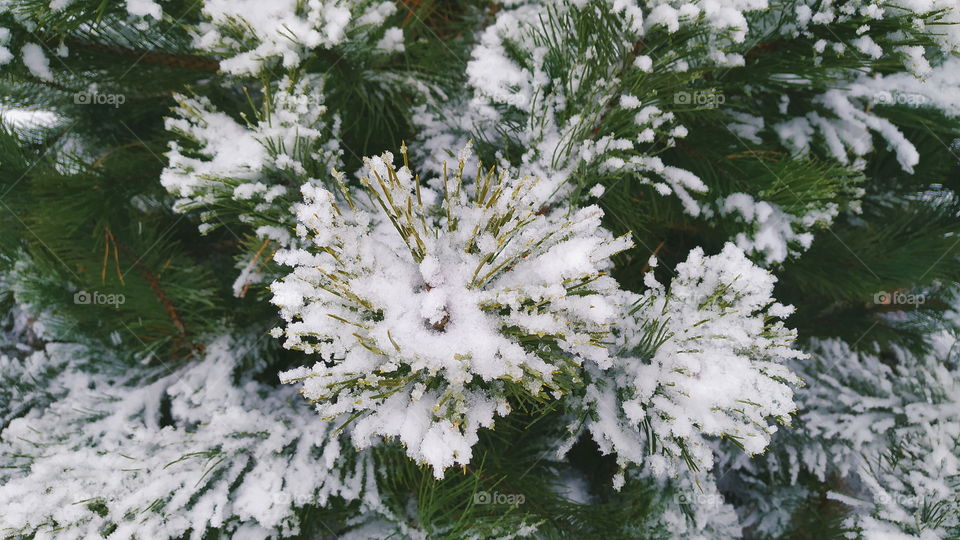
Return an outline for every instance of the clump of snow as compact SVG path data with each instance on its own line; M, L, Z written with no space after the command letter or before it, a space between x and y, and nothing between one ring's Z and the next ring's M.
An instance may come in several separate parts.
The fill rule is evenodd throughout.
M796 5L796 20L791 24L784 25L784 29L795 35L812 35L815 26L841 25L865 18L875 20L899 18L910 16L917 32L924 34L935 43L942 53L949 55L960 51L960 29L956 26L960 19L960 7L953 0L895 0L891 1L869 0L855 0L838 6L832 2L820 2L816 0L804 0ZM876 59L886 54L892 56L896 50L883 50L873 37L887 37L888 30L865 23L856 30L859 36L849 42L860 53ZM925 62L924 52L919 46L909 51L903 51L904 47L897 47L904 56L904 66L918 75L922 75ZM822 53L828 43L839 53L847 47L837 36L836 41L821 40L823 43L816 48Z
M24 64L30 72L34 76L45 81L53 81L54 77L50 67L50 63L41 46L34 43L27 43L21 48L22 59Z
M13 53L6 46L9 42L11 37L11 33L9 29L0 27L0 66L8 64L14 57Z
M377 42L376 47L379 50L386 53L403 52L405 49L403 32L401 28L394 27L386 30L383 37Z
M802 358L804 354L791 348L796 333L773 319L786 316L793 310L773 302L774 275L750 262L738 247L728 243L720 254L708 257L697 247L677 269L668 290L648 273L644 280L650 288L637 301L633 313L636 324L622 323L621 348L610 370L590 369L590 382L582 403L587 413L587 429L604 453L616 453L619 465L643 464L656 475L674 475L690 467L708 471L714 462L709 438L730 438L751 455L764 451L777 427L768 422L769 418L786 425L795 407L792 387L801 382L783 363L790 359Z
M670 147L687 134L686 128L678 125L673 114L624 91L622 78L652 70L653 59L639 54L626 72L620 62L604 62L597 53L598 48L617 47L640 39L653 20L634 1L614 0L610 6L578 2L555 6L555 17L578 16L612 17L623 33L555 36L543 15L543 6L537 2L520 2L499 11L494 22L481 33L466 69L471 96L463 101L440 103L432 110L425 108L414 117L422 129L424 144L438 164L446 149L466 141L456 133L474 133L482 140L496 140L504 136L502 121L518 127L510 130L510 144L525 149L520 158L504 165L518 169L520 173L545 179L538 189L561 196L570 190L570 177L579 167L599 167L601 172L629 177L638 182L656 185L658 194L678 196L689 214L698 215L700 207L694 196L707 188L694 174L666 164L646 149L653 147ZM732 13L764 4L750 1L716 9L712 2L703 2L703 11L722 34L741 23ZM591 128L614 114L633 118L625 121L614 133ZM695 22L700 9L688 3L681 11L685 22ZM558 54L572 59L559 73L550 59ZM663 4L660 11L677 10ZM628 47L621 54L634 55ZM724 63L732 59L720 53ZM581 41L591 42L591 46L580 46ZM525 55L513 54L518 50L526 51Z
M367 31L382 24L396 9L394 2L372 2L364 0L314 0L307 2L296 0L205 0L202 13L210 20L198 26L195 38L195 47L227 55L220 65L223 71L238 75L259 73L266 64L278 59L285 70L297 67L309 51L316 48L331 48L344 42L351 33ZM396 33L387 32L390 38L386 43L395 49L403 43L398 43Z
M161 6L152 0L126 0L126 10L132 15L140 17L151 16L155 19L161 20L163 14Z
M251 353L252 340L221 338L209 344L202 359L146 381L110 369L110 358L96 357L97 368L79 365L93 353L55 344L22 363L0 356L0 379L42 377L45 384L40 394L17 394L16 399L33 400L33 410L12 420L0 433L0 528L8 533L69 539L100 538L109 529L111 538L203 538L208 529L220 529L221 533L255 529L259 538L296 535L300 525L297 509L307 505L326 505L334 497L360 502L363 511L374 513L385 510L376 503L375 484L369 478L372 466L367 458L344 450L332 427L303 414L295 393L258 382L243 372L241 359ZM58 374L51 379L41 371L53 367Z
M953 358L957 338L944 334L931 335L932 353L918 356L897 347L888 350L889 358L856 351L840 340L816 341L811 348L812 359L795 363L794 368L808 383L796 392L799 409L797 429L779 444L775 455L752 467L754 476L777 475L796 484L801 470L822 480L839 479L827 497L843 504L851 511L843 524L863 538L945 538L960 525L960 505L956 498L956 479L960 471L960 458L956 452L960 423L960 376ZM747 519L756 520L760 528L776 531L778 525L765 511ZM777 485L775 491L786 493L801 486Z
M537 179L481 174L470 196L462 182L465 154L440 193L428 188L405 166L394 168L392 154L368 159L363 181L376 206L363 205L364 196L342 192L346 205L327 190L309 184L302 187L305 203L297 206L298 232L311 246L278 252L275 260L294 269L290 274L270 287L286 324L274 334L285 337L284 346L320 356L316 364L282 374L285 382L302 382L304 395L317 403L317 411L326 418L343 420L356 415L350 436L359 448L374 444L379 437L397 437L405 446L409 456L432 467L439 478L446 467L469 463L479 427L493 427L494 417L509 414L511 393L559 397L578 385L583 364L606 367L611 361L604 342L622 311L615 281L603 273L611 267L610 256L631 246L627 238L614 238L600 226L601 211L594 206L575 211L552 210L536 189Z
M179 104L165 123L166 128L178 136L178 140L171 140L167 166L161 174L161 184L179 198L174 208L179 211L206 210L202 215L205 230L223 223L215 212L220 205L229 204L240 221L253 227L257 236L285 247L294 240L290 232L295 223L292 209L300 184L321 184L320 178L340 163L339 118L328 113L324 101L322 80L303 77L298 81L284 79L270 89L270 99L263 112L257 112L257 122L242 124L227 114L216 110L207 98L178 96ZM233 288L238 295L261 277L248 259L242 265L241 276Z
M735 238L736 245L746 252L763 254L768 265L785 261L789 255L809 248L813 241L813 233L805 230L818 225L829 225L840 212L837 203L828 203L820 209L813 209L799 217L786 212L778 205L765 201L756 201L747 193L734 193L723 199L719 206L719 210L722 215L737 215L744 221L753 225L754 229L751 234L738 233Z

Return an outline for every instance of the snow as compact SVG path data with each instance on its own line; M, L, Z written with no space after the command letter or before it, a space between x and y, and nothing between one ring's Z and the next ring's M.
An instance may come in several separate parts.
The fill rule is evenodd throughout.
M0 117L5 122L18 127L31 127L52 126L56 124L60 118L52 112L48 111L39 111L19 109L8 109L0 108Z
M898 96L918 96L911 99L914 105L935 105L949 114L956 114L956 108L949 96L957 91L952 81L955 77L943 69L929 72L934 85L908 79L906 74L894 74L890 78L861 76L842 89L831 89L814 99L815 103L824 107L835 116L829 117L813 112L778 123L772 127L783 144L796 154L804 155L809 153L815 141L814 136L818 130L832 156L842 163L851 163L851 156L862 158L874 150L871 133L878 135L893 149L902 170L912 173L920 158L916 148L892 122L872 112L863 111L861 102L892 102L894 98L891 90L896 91ZM918 66L918 60L914 60L914 69L926 69ZM911 100L903 99L908 105Z
M6 46L9 42L11 34L9 29L0 27L0 66L7 64L13 60L14 56L12 52Z
M691 252L686 261L678 265L669 289L651 278L645 280L650 289L633 302L635 324L623 323L623 342L610 370L587 369L593 382L587 387L582 406L594 413L586 428L603 453L616 453L618 465L645 464L655 475L677 475L687 469L680 451L701 470L709 470L713 463L708 437L736 437L749 455L763 452L777 428L766 419L789 424L789 416L795 409L792 387L800 382L783 364L787 361L805 356L791 346L796 334L779 322L767 322L767 318L787 316L792 309L772 302L774 275L750 262L739 248L728 243L720 254L707 257L699 247ZM637 357L650 331L665 337L656 349ZM661 455L649 455L651 431ZM662 328L646 326L662 320Z
M755 144L760 144L762 140L759 135L764 128L765 123L763 118L745 113L739 112L731 112L730 117L734 120L726 126L739 138Z
M649 56L645 55L638 55L634 60L634 65L639 69L644 72L650 72L652 69L652 60Z
M809 248L812 241L812 234L800 231L822 224L829 225L839 212L836 203L829 203L821 209L813 209L799 217L787 213L778 205L764 201L756 201L749 194L735 193L726 197L719 205L720 215L737 215L746 222L755 225L752 234L738 233L735 238L737 246L746 252L763 254L768 265L785 261L790 254Z
M403 32L401 28L390 28L385 31L383 38L382 38L376 43L376 48L386 53L403 52L405 49Z
M812 347L813 359L794 364L808 384L796 393L802 407L791 451L797 453L797 466L822 479L839 475L848 479L829 494L829 498L847 503L853 511L846 521L847 526L861 530L868 537L922 538L916 517L924 506L937 501L949 501L956 493L951 479L960 472L960 459L948 449L954 448L960 428L960 405L957 400L960 378L956 370L943 361L955 345L955 338L945 334L935 334L930 337L935 349L927 356L916 356L895 347L893 365L870 354L858 353L838 340L816 341ZM949 528L959 524L956 512L946 511L942 522L927 521L926 537L943 538ZM892 455L904 456L898 460L889 460Z
M365 0L205 0L198 25L188 25L197 53L222 60L217 80L230 89L248 88L262 108L239 115L200 95L179 95L165 125L170 138L161 183L176 199L177 212L198 212L201 232L243 226L232 291L238 298L276 278L266 258L283 266L269 293L280 314L271 335L299 355L274 386L254 377L248 365L270 355L257 346L262 327L205 338L206 352L167 371L112 368L110 354L67 344L14 347L22 357L0 354L0 454L8 457L0 471L0 529L39 537L87 538L120 524L110 537L202 537L213 527L239 539L298 534L300 508L342 498L360 513L347 537L427 537L379 499L374 448L392 439L436 477L471 463L481 434L512 413L516 394L561 401L569 430L540 449L559 460L584 435L616 460L615 488L639 479L664 488L650 497L683 496L689 505L668 504L657 521L684 538L777 536L806 496L800 474L833 481L828 497L851 508L845 527L870 538L945 537L959 526L955 513L933 527L919 531L916 516L956 495L959 379L947 336L933 335L935 352L921 357L893 347L894 362L835 341L813 341L810 358L793 346L797 335L783 322L795 309L775 301L773 269L810 247L816 231L859 205L824 202L796 208L764 199L767 186L712 192L702 178L665 158L698 126L671 112L669 95L645 92L645 83L665 75L692 77L710 68L744 66L749 21L785 40L803 38L819 63L845 53L862 60L885 59L884 71L836 69L837 82L810 94L788 92L753 110L738 103L714 112L739 142L863 170L876 145L887 145L906 174L919 165L920 151L885 113L887 106L929 108L960 117L960 14L956 0L857 0L840 4L810 0L771 6L764 0L618 0L555 2L509 0L483 16L484 27L464 36L469 49L462 90L380 66L405 63L410 27L399 26L396 3ZM599 202L608 187L625 178L676 200L685 213L730 236L716 255L695 247L675 269L676 252L649 259L635 291L623 290L611 275L612 257L632 247L603 228ZM328 111L325 86L343 83L305 63L318 51L335 49L348 62L375 63L364 84L408 95L422 179L388 152L365 160L362 169L343 172L340 117L353 111ZM611 41L570 32L545 39L545 6L560 16L593 9L611 17ZM69 54L65 44L44 46L16 39L23 65L37 80L57 82L49 62ZM723 474L736 470L736 481L757 489L774 476L795 482L735 509L718 491ZM116 6L142 29L165 16L155 0L127 0ZM11 316L45 340L57 339L49 314L24 314L18 305ZM2 110L3 121L22 126L49 125L60 119L51 112ZM650 34L681 36L696 31L696 55L654 46ZM886 33L890 18L906 14L931 42ZM494 157L498 172L489 178L477 173L470 139ZM558 488L577 501L590 500L582 477L566 475ZM0 67L16 60L11 31L0 27ZM778 86L813 87L813 77L786 72L771 77ZM830 40L834 24L852 24L856 35ZM598 43L623 52L606 63ZM80 500L97 498L106 510L102 516ZM366 179L366 188L348 187L347 174ZM51 0L50 9L62 13L73 0ZM943 22L932 24L921 15L942 10ZM564 204L575 189L585 207ZM735 439L746 452L731 453L726 439ZM31 271L19 260L9 276ZM897 450L903 462L884 463Z
M878 59L883 56L883 51L881 47L868 36L862 36L855 39L851 42L854 47L864 54L873 58Z
M159 4L158 4L152 0L126 0L126 10L132 15L142 17L149 15L158 20L162 19L163 12Z
M274 0L267 2L256 0L206 0L203 5L203 12L209 21L198 26L194 41L195 47L229 55L219 66L224 72L238 75L258 73L267 66L278 60L285 69L295 68L301 63L306 52L316 48L331 48L344 42L351 31L368 32L397 9L393 2L374 3L362 0L314 0L307 2L296 0ZM403 44L397 42L397 35L393 31L385 44L396 49ZM242 38L234 37L238 31Z
M805 0L796 6L796 29L807 36L815 25L845 24L865 17L875 20L902 16L906 13L915 14L914 23L917 30L926 33L941 51L949 55L960 50L960 30L956 24L960 19L960 8L954 0L896 0L892 2L881 2L877 0L862 0L844 5L839 9L831 2L819 2L811 0ZM904 67L922 77L926 61L921 59L924 53L917 46L911 51L903 51L903 46L885 52L870 34L881 35L885 30L875 30L871 24L860 25L857 31L858 37L849 42L861 54L877 60L885 55L893 56L896 51L904 54ZM846 47L838 37L830 45L838 53L842 53ZM827 44L826 39L815 48L822 52ZM934 12L939 12L939 20L925 16Z
M148 386L118 374L83 368L81 364L91 353L76 348L51 345L23 367L0 357L0 377L20 371L20 378L44 364L62 371L32 413L15 419L0 433L0 446L5 455L16 455L17 467L0 471L0 504L5 510L0 517L3 530L35 530L50 535L49 522L57 522L56 538L96 538L108 523L120 524L110 538L202 538L207 527L243 528L290 535L300 527L294 508L313 503L324 504L333 495L352 500L360 497L362 470L330 471L330 467L348 465L337 438L330 436L330 426L300 413L295 394L253 381L241 373L237 385L233 378L245 354L258 354L247 341L223 338L209 344L204 359L162 376ZM170 399L172 425L159 427L161 399ZM79 500L101 500L106 513L100 515ZM101 371L111 364L109 358L98 358ZM132 512L139 516L135 522L125 518ZM45 451L38 455L35 444L43 444ZM158 504L156 511L142 512Z
M701 206L696 197L707 188L693 173L663 164L657 157L645 154L643 149L659 145L670 147L687 134L686 127L678 125L673 114L643 103L637 96L623 92L616 77L610 74L623 68L619 65L597 65L594 47L583 48L561 74L550 71L551 45L535 38L536 32L552 32L543 26L542 6L535 2L520 2L497 12L495 21L481 32L466 69L470 94L464 102L438 102L414 115L423 135L422 142L437 164L451 147L465 144L467 137L458 136L465 131L485 140L499 140L503 135L502 122L516 123L515 113L522 114L519 129L511 130L511 144L526 149L519 159L501 166L515 167L520 174L543 179L538 189L559 197L570 192L570 176L581 166L599 167L604 174L631 176L637 182L658 186L658 193L678 196L687 212L698 216ZM651 25L660 24L654 14L644 17L634 1L612 0L610 8L626 34L622 38L634 41ZM596 138L586 137L584 127L621 111L636 111L633 124L618 129L619 133L601 133ZM740 24L726 9L703 3L718 29ZM676 12L684 24L691 23L699 9L689 3ZM640 54L631 65L639 72L649 72L653 66L652 58ZM733 9L760 9L762 2L733 2ZM520 48L530 52L529 58L516 58L510 51ZM592 111L594 103L608 103L613 111ZM675 8L664 4L653 9L666 13ZM559 13L575 9L577 5L563 5ZM722 62L735 61L734 57L721 54ZM562 42L554 53L567 54ZM556 82L568 78L566 85ZM600 8L580 5L584 9Z
M266 151L251 132L224 113L213 111L209 100L183 98L182 112L187 115L188 108L204 110L203 123L172 117L167 119L165 126L167 130L182 133L199 142L204 149L205 158L191 158L181 154L179 145L172 142L169 156L170 164L161 177L161 184L170 191L182 197L193 197L208 181L208 177L244 178L251 179L256 178L266 159ZM251 189L238 187L240 198L245 194L252 195Z
M33 43L28 43L22 46L21 51L23 62L32 75L42 80L49 81L55 80L50 67L49 59L46 56L41 46ZM6 56L1 53L0 56Z
M773 126L774 130L783 143L789 147L794 152L798 154L805 154L809 152L811 141L814 131L807 118L797 117Z
M415 190L412 171L394 167L392 154L367 159L368 195L384 203L387 210L338 204L331 191L304 184L305 203L297 206L298 234L313 246L277 252L276 261L293 268L291 274L270 286L286 325L274 333L284 337L284 346L319 356L316 364L283 374L284 382L302 382L304 395L317 401L317 410L325 419L361 414L352 431L352 443L361 448L374 444L382 437L398 437L410 457L432 467L437 478L450 466L469 463L479 428L492 428L495 417L510 413L503 383L520 384L532 394L563 391L553 379L580 364L609 365L609 356L600 342L621 312L615 282L601 273L610 266L610 256L631 246L627 239L613 237L600 226L601 211L596 207L542 214L545 200L538 195L536 179L490 176L490 184L470 199L460 186L460 173L448 181L447 191L432 197L426 184ZM558 350L550 355L530 349L512 335L551 336ZM415 191L421 200L437 200L436 208L416 202ZM463 171L467 154L461 153L457 171ZM365 198L356 193L350 198L358 203ZM346 384L359 376L364 384ZM414 214L399 211L409 207Z
M171 193L179 197L175 209L182 212L216 207L226 201L242 204L238 219L250 224L259 238L284 246L290 245L294 238L290 231L295 224L292 208L298 194L284 185L287 170L306 179L306 183L320 185L322 176L330 181L329 170L339 164L341 153L338 140L339 117L330 115L325 105L322 80L304 78L297 82L287 79L279 81L271 90L270 114L265 117L258 111L258 122L243 124L217 109L206 99L178 96L179 104L165 122L166 129L178 137L169 143L168 164L161 174L161 184ZM251 255L249 259L239 262L240 273L233 287L235 295L240 296L263 277L257 270L264 257ZM203 214L202 231L224 222L212 214ZM284 222L288 227L276 226Z
M950 116L960 116L960 63L960 59L948 58L941 64L927 71L926 67L918 68L925 73L923 79L903 72L883 76L867 75L860 77L850 89L850 97L875 100L882 96L886 103L901 103L935 107ZM915 55L916 51L911 48L904 53L917 60L911 60L911 65L921 63L920 57Z

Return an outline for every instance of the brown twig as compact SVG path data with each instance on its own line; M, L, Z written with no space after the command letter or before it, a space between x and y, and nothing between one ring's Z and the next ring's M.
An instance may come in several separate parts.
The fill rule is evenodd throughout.
M176 309L166 294L155 275L141 262L139 256L133 261L133 266L137 268L138 272L147 280L150 287L156 297L163 307L180 337L185 337L187 334L186 328ZM117 246L122 248L127 252L131 251L122 243L111 235L109 237L113 240L115 253L116 255Z
M266 238L263 243L255 254L251 261L247 264L246 269L252 269L264 251L270 243L270 239ZM250 283L248 281L244 286L242 292L237 296L240 298L244 298L246 295L250 287Z
M648 272L650 268L650 258L656 257L665 244L665 240L661 240L658 245L647 260L641 271L641 275L642 275Z
M108 262L110 242L113 242L113 253L115 261L115 267L116 273L121 285L125 285L123 274L121 273L119 265L119 259L117 245L115 238L110 230L109 226L104 228L105 238L105 249L103 262L103 266L101 272L101 280L103 284L105 282L106 268Z

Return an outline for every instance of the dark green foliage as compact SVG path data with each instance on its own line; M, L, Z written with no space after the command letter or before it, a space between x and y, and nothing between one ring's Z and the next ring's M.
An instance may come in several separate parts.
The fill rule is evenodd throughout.
M559 122L579 122L572 138L554 157L555 164L567 159L574 145L611 135L635 140L639 134L633 113L594 98L602 87L612 95L628 93L673 115L691 134L671 148L660 137L635 149L697 174L710 189L701 202L715 214L691 216L675 197L663 196L636 174L601 171L593 162L574 168L572 205L588 203L588 189L602 183L606 224L616 235L630 233L637 247L616 257L614 275L625 289L642 290L644 273L654 271L663 283L694 246L716 254L727 240L752 229L735 215L720 215L720 200L740 191L776 204L795 217L836 203L840 215L829 227L817 226L811 248L771 267L780 277L775 297L798 308L789 322L804 340L838 336L856 348L883 350L893 344L924 352L931 330L950 327L943 317L960 279L960 149L960 121L922 107L886 106L875 111L898 126L920 151L920 164L908 175L880 140L864 171L834 159L819 138L806 156L796 156L779 142L770 124L824 107L813 98L849 80L850 70L901 71L900 59L828 52L815 64L813 45L820 37L850 42L862 20L831 27L830 34L783 39L778 31L786 22L758 12L750 23L760 30L730 49L745 56L744 66L719 69L696 64L683 72L666 70L680 59L704 54L707 30L694 24L672 34L654 27L640 40L632 39L620 20L594 2L567 14L546 10L535 42L544 49L551 89L569 98ZM128 24L122 2L77 0L61 11L49 10L49 0L17 1L16 14L0 15L0 27L12 28L11 51L33 42L44 47L55 81L41 81L18 62L3 67L0 81L2 105L55 112L52 126L29 129L2 126L0 137L0 297L0 311L13 313L13 304L28 305L49 334L27 340L83 343L114 353L128 370L153 378L160 367L181 365L202 354L203 338L227 327L267 332L276 319L263 287L232 294L238 264L253 264L270 279L281 272L271 258L276 246L257 238L227 202L217 207L218 225L206 237L197 234L198 213L173 214L173 199L158 183L170 137L163 124L177 93L207 96L234 119L264 108L264 80L229 80L218 69L218 58L195 53L183 25L200 19L199 3L181 0L164 1L165 20L142 31ZM561 462L542 441L559 438L555 428L567 420L548 399L497 421L496 430L482 432L471 466L437 480L390 444L376 450L377 478L384 502L397 520L437 538L501 536L535 524L542 538L669 538L671 531L655 530L656 519L674 500L670 491L632 478L619 493L610 488L617 464L584 437ZM415 85L424 85L438 101L465 99L463 73L475 35L502 6L494 2L403 0L390 23L404 28L408 49L401 55L379 56L349 45L315 51L301 67L302 73L328 74L327 107L344 113L341 142L346 171L357 170L363 156L399 149L400 141L416 139L411 113L424 102ZM845 510L825 497L832 485L804 475L799 482L808 492L799 504L787 538L840 538ZM519 108L500 104L505 120L491 139L475 133L478 152L490 164L499 156L516 165L525 151L515 134L538 120ZM325 506L300 507L301 538L334 538L355 528L356 504L336 499ZM41 384L51 366L34 381L19 381L18 399L0 378L0 427L56 393ZM271 343L243 365L256 380L276 383L276 372L305 363L302 356ZM901 32L900 45L931 45L905 15L873 23L875 32ZM766 118L759 142L746 141L727 126L736 111ZM723 94L724 108L699 107L676 102L676 93L691 91ZM881 291L924 295L924 303L904 309L876 301ZM89 105L77 99L94 84L98 93L124 96L121 105ZM591 501L573 501L564 490L572 476L584 479ZM76 301L79 291L124 299L108 306ZM498 493L520 504L476 504L481 493ZM641 53L654 59L650 73L635 68L632 62ZM586 73L568 72L590 54L597 56ZM509 51L520 65L532 62L529 52L516 47ZM655 271L646 264L652 254L662 262ZM91 500L88 509L104 512L103 502ZM71 51L64 59L52 53L62 45ZM927 518L936 521L938 509L931 505ZM205 538L230 537L212 529ZM8 314L0 328L13 328Z

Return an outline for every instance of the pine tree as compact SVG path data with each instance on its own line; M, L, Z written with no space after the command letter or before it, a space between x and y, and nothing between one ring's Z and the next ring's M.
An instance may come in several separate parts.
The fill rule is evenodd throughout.
M504 2L453 0L123 0L15 0L0 3L0 509L0 531L9 538L960 538L960 303L960 8L954 0L512 0Z

